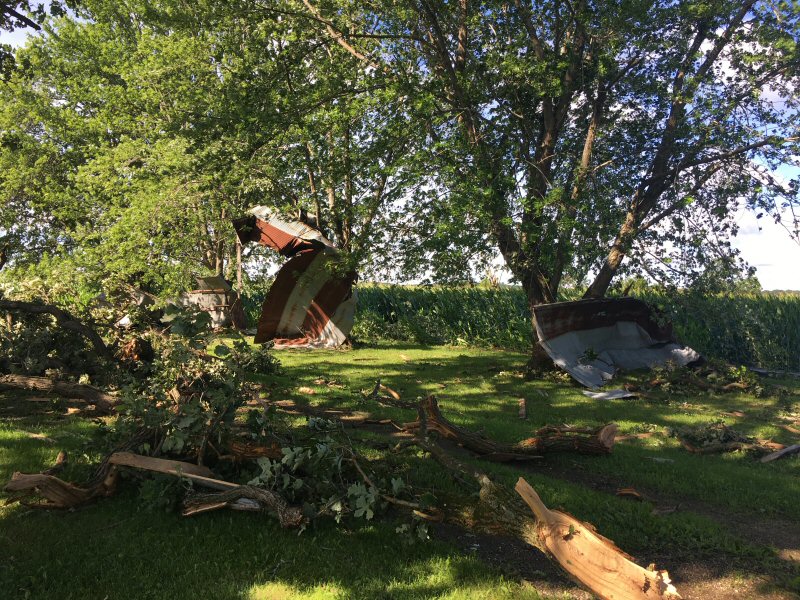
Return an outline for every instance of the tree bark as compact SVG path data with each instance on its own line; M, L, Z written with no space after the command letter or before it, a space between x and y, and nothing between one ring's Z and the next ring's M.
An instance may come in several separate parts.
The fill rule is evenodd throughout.
M500 443L455 425L449 421L442 415L435 397L430 396L420 402L420 409L424 414L426 431L435 431L446 439L453 441L486 459L497 462L502 462L540 458L544 454L555 452L572 452L597 455L610 453L613 448L617 427L614 423L594 429L547 426L537 431L535 437L529 438L512 445ZM403 425L406 430L418 430L422 428L422 417L416 421Z
M54 394L68 398L79 398L95 406L97 411L106 414L114 413L118 398L90 385L80 384L55 380L45 377L9 374L0 376L0 390L23 390Z

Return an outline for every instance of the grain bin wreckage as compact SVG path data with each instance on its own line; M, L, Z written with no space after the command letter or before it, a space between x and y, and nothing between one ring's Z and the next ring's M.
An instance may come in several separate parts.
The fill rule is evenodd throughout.
M340 251L319 230L304 222L284 216L264 206L257 206L249 211L251 215L232 221L241 243L257 242L273 249L289 259L279 271L264 301L255 339L256 343L273 342L276 348L287 347L332 348L345 343L353 325L356 297L353 287L357 273L344 269ZM677 342L668 323L661 323L648 304L633 298L618 298L555 303L534 307L534 320L539 343L558 367L565 370L584 386L597 389L609 382L617 371L647 368L668 364L686 366L703 361L697 352Z
M276 348L289 347L328 348L338 347L346 341L353 324L356 296L353 286L357 277L356 272L345 270L340 251L319 230L299 220L288 218L264 206L256 206L249 211L250 215L232 222L241 243L257 242L273 249L289 259L280 269L264 300L255 338L256 343L273 342Z

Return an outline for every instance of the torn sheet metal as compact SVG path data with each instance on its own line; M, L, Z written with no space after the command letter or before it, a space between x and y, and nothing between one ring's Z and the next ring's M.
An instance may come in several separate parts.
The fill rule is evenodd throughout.
M657 324L649 305L632 297L616 299L597 299L541 305L534 308L534 318L539 342L557 366L567 371L580 383L595 390L611 379L618 370L631 370L661 366L671 363L682 367L702 358L697 352L675 341L670 324Z
M616 389L603 392L594 392L587 390L583 390L583 395L595 400L609 400L618 399L635 398L639 396L639 394L622 389Z
M336 347L344 343L353 325L356 297L353 287L356 277L356 272L342 273L340 251L316 229L305 223L282 216L260 205L250 210L251 216L235 220L233 224L242 243L254 241L274 249L289 259L279 271L264 301L255 339L256 343L274 342L275 347Z
M237 295L226 280L220 276L196 277L198 288L182 294L177 302L182 306L194 306L210 315L213 328L226 327L232 324L241 330L244 326L244 316L242 307Z

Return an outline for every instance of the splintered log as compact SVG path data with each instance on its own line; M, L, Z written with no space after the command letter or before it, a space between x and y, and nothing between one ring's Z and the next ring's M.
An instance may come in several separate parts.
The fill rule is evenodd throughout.
M666 571L656 569L652 566L646 569L634 563L632 558L616 547L612 541L598 534L592 526L562 512L548 509L535 491L524 479L520 478L517 483L515 489L536 516L535 534L538 547L545 549L568 573L603 599L622 600L680 598Z
M405 445L415 445L429 453L439 463L454 474L459 480L474 479L480 486L478 505L465 512L470 526L516 537L537 548L554 560L574 579L602 599L612 600L663 600L680 598L667 573L652 566L645 569L639 566L611 541L597 533L594 527L564 513L547 509L533 489L521 477L516 486L516 494L506 486L494 482L482 471L455 458L437 444L419 437Z
M34 314L48 314L54 317L61 328L77 333L89 341L99 355L109 360L113 360L114 356L112 351L105 343L96 331L78 320L68 312L54 306L36 302L29 302L6 300L0 299L0 310L19 311Z
M59 381L46 377L10 374L0 376L0 390L23 390L54 394L67 398L84 400L89 404L94 405L96 410L105 414L112 413L118 400L116 397L90 385Z
M467 449L489 460L500 462L536 459L547 453L569 451L587 454L609 454L613 447L617 429L617 424L610 424L597 428L577 428L548 426L537 431L535 436L512 445L499 443L486 437L455 425L442 415L435 396L429 396L420 403L419 412L424 417L425 425L428 431L435 431L444 438L455 442ZM410 431L421 429L422 417L403 426Z

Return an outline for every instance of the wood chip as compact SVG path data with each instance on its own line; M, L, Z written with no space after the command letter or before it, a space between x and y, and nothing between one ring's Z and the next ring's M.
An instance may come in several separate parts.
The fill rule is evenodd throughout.
M616 492L616 496L628 498L633 499L639 501L644 501L644 497L637 491L633 488L619 488Z

